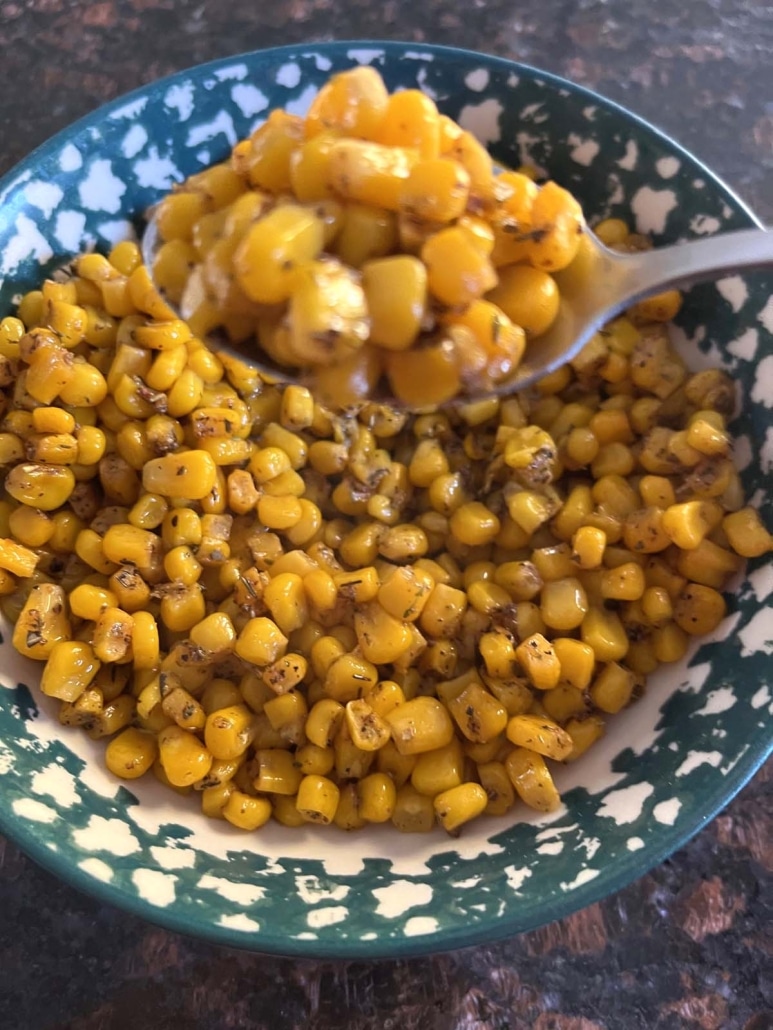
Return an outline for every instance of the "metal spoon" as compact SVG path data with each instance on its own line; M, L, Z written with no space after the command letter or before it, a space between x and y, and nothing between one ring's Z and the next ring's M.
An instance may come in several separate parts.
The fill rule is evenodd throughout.
M773 267L773 231L754 229L736 231L646 251L616 252L604 246L591 230L586 228L584 244L577 259L565 270L556 274L560 295L559 313L550 329L527 346L523 361L512 375L498 382L489 394L506 395L523 390L572 359L601 327L633 304L667 289L688 287L698 282L718 278L744 269ZM256 338L243 345L236 345L220 334L207 341L215 350L233 355L274 380L301 383L313 387L313 372L302 372L279 365L261 351ZM143 258L152 277L155 256L160 243L155 221L151 215L142 239ZM403 406L385 394L370 399ZM471 399L465 395L458 400Z

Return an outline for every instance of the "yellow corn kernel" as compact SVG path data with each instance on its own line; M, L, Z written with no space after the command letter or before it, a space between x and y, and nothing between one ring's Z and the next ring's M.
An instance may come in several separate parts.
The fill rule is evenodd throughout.
M581 638L584 643L591 647L597 660L603 662L618 661L624 658L629 646L629 642L622 623L616 612L609 611L597 606L591 606L583 621L581 628Z
M432 157L420 161L412 167L402 187L400 194L400 209L410 218L418 222L442 223L455 221L464 214L469 197L471 180L469 174L464 167L452 159L440 157Z
M531 750L521 747L517 747L507 755L504 763L508 775L518 795L528 806L539 811L548 812L556 810L560 805L560 798L543 757Z
M345 709L345 716L351 738L354 744L363 751L375 751L384 746L390 738L390 728L381 716L377 714L367 701L360 699L356 699L348 702Z
M402 687L393 680L381 680L376 683L366 684L362 690L362 698L379 717L383 718L406 700Z
M658 627L652 632L651 641L653 653L658 662L667 663L680 661L688 651L690 636L674 622L668 622L664 626Z
M32 410L32 427L36 433L45 434L72 434L75 429L75 421L72 414L59 407L40 407Z
M183 507L167 512L162 523L162 541L165 548L169 551L178 546L189 545L195 547L201 543L202 537L201 521L199 515L191 508Z
M562 682L550 692L546 692L540 699L541 705L548 717L557 723L562 724L572 717L582 716L588 712L589 708L585 693L567 682Z
M336 193L346 199L395 211L399 209L401 192L412 168L417 163L418 155L412 148L383 145L359 139L340 139L330 148L328 168L328 181Z
M540 610L546 625L555 630L565 632L576 628L581 624L588 609L588 600L581 582L576 576L547 582L542 588Z
M231 780L208 787L201 788L201 797L202 813L209 818L224 819L224 808L230 796L236 788Z
M212 756L217 759L228 760L237 758L245 752L253 738L253 713L244 705L233 705L226 708L213 711L207 715L204 731L204 740L207 748Z
M585 690L591 681L595 665L596 657L592 648L587 644L571 638L556 638L552 641L554 650L561 666L561 679L580 691Z
M292 294L286 329L274 330L273 345L277 360L289 360L295 364L326 365L348 358L364 344L368 336L368 314L364 291L357 273L332 258L326 260L307 263L296 272L297 281ZM267 336L264 345L272 352Z
M159 662L159 643L158 626L155 618L149 611L137 611L132 614L133 626L132 641L134 669L146 670L155 669Z
M19 354L19 342L25 334L26 330L24 322L19 318L7 316L0 320L0 354L5 357L12 359L18 358Z
M388 106L389 95L378 71L370 66L359 66L332 76L315 97L306 116L306 137L313 137L324 131L337 130L341 133L365 139L374 139Z
M241 678L239 684L239 690L241 694L241 699L257 714L263 713L265 702L276 695L266 683L254 672L247 672Z
M360 780L367 775L377 752L369 751L362 751L351 739L346 722L341 725L334 747L335 759L335 773L339 780Z
M676 503L675 491L671 480L664 476L652 475L646 475L640 480L639 489L644 505L648 507L653 506L665 509Z
M87 732L91 732L96 725L103 710L103 699L100 691L93 687L82 692L75 702L62 702L58 715L61 725L80 726Z
M181 585L163 595L160 606L160 614L161 620L168 630L175 632L185 632L189 631L204 618L206 611L205 599L200 585L196 583L190 586Z
M369 316L371 320L370 338L373 343L391 350L404 350L414 343L419 333L426 306L427 284L427 272L421 261L409 255L396 255L366 262L362 267L363 285Z
M378 544L378 553L388 561L398 563L416 559L426 554L428 547L427 535L419 525L403 523L399 525L379 528L377 536Z
M189 368L185 368L179 375L168 389L168 414L174 418L180 418L191 413L196 407L200 401L203 389L203 381L199 375Z
M670 596L664 587L647 587L641 597L641 604L642 612L652 625L662 624L670 619L673 614L673 604Z
M572 558L581 569L594 569L599 567L602 563L607 542L606 534L601 529L587 525L578 528L572 538Z
M62 506L69 498L75 487L75 478L70 468L63 466L40 463L24 463L14 466L5 478L5 488L8 494L20 503L45 511L52 511Z
M531 600L539 594L543 586L543 579L537 567L531 561L514 561L504 563L498 566L494 574L494 581L509 593L513 601L518 602Z
M644 592L646 583L644 570L637 562L629 561L612 568L604 570L601 577L601 591L603 598L620 601L629 601L638 600Z
M358 784L354 782L349 782L342 785L340 789L340 795L333 822L340 829L347 831L360 829L365 825L365 821L359 813L359 803ZM301 818L301 825L306 821Z
M367 822L376 823L382 823L390 820L395 810L396 798L396 788L393 780L387 774L380 772L373 772L361 779L357 785L358 803L359 816Z
M273 620L263 617L258 617L249 620L240 632L235 645L236 654L245 661L258 666L265 666L270 665L278 659L286 652L288 640Z
M240 704L243 700L238 687L228 680L216 678L210 681L205 688L200 698L202 706L208 715L217 710Z
M39 556L33 551L12 539L2 538L0 542L0 567L18 576L25 577L31 577L39 561ZM12 512L9 518L9 528L13 531L12 520L16 513Z
M158 755L156 739L152 734L133 727L125 729L108 743L105 754L105 763L110 772L123 779L137 779L146 773L152 766Z
M608 218L597 224L593 230L598 237L606 246L611 247L619 246L624 243L629 235L630 231L627 225L622 219L612 218Z
M342 703L346 703L357 698L365 688L375 685L378 680L378 671L373 663L357 654L350 654L342 653L339 657L335 658L328 668L324 676L324 690L326 695Z
M20 437L12 433L0 433L0 464L5 465L12 465L22 460L25 456L25 448L24 443Z
M627 548L633 551L646 554L659 552L666 549L671 544L671 537L666 533L664 525L664 510L656 506L635 510L626 515L623 530L623 539Z
M484 788L479 784L471 782L466 782L441 793L434 798L433 805L438 822L450 834L456 833L463 824L470 821L483 813L488 803L488 796Z
M493 816L501 816L506 814L513 806L515 802L515 795L512 783L505 767L502 762L492 760L487 762L478 762L477 770L481 785L486 793L487 799L485 814Z
M704 636L714 631L718 626L726 614L726 602L718 591L702 584L690 583L682 592L674 603L674 621L678 627L690 636Z
M68 702L75 702L91 684L98 672L101 664L91 646L87 643L63 640L56 643L52 648L42 672L41 681L41 689L44 694Z
M492 542L500 531L501 525L499 518L483 504L477 501L472 501L461 505L451 515L449 526L452 533L460 542L474 547L484 545Z
M320 680L324 680L334 663L346 653L346 647L338 638L331 635L323 635L313 641L310 650L310 655L312 670L315 676Z
M164 694L162 690L162 698L161 707L163 712L179 726L187 730L200 730L204 728L206 720L206 715L202 707L188 691L181 687L174 687Z
M272 729L277 732L282 740L294 744L302 744L305 740L305 721L308 714L308 707L304 697L300 692L293 691L274 697L264 703L264 714L268 719Z
M129 524L117 524L109 527L105 533L102 542L102 548L106 558L116 563L129 563L141 569L156 568L160 563L160 541L156 534Z
M326 825L333 821L339 801L340 795L339 789L333 781L326 777L311 774L304 777L299 786L296 798L296 808L306 821Z
M94 653L101 662L121 662L130 660L132 653L132 646L134 623L131 615L117 607L107 607L101 611L96 621L92 638Z
M190 327L179 318L167 321L160 321L138 326L133 333L133 338L138 346L155 351L165 351L174 349L187 343L192 337Z
M554 280L546 271L529 266L515 264L499 270L499 284L487 294L487 299L502 309L515 325L522 327L528 337L536 337L544 333L552 324L558 312L559 298L558 288Z
M405 404L416 407L429 404L441 404L453 398L461 390L461 378L458 356L450 341L441 337L418 348L397 352L390 352L386 357L386 370L394 396Z
M32 434L25 440L25 455L31 461L56 465L72 465L78 457L78 448L76 439L72 434L66 433L64 434Z
M421 696L405 702L386 714L385 718L390 727L394 742L401 755L413 755L445 746L453 737L453 724L447 711L441 703L432 697Z
M119 568L109 579L109 588L115 595L118 607L131 614L147 608L151 595L150 588L138 569L130 564Z
M549 719L539 716L527 714L521 714L512 717L507 723L506 732L507 738L518 747L526 748L556 760L561 760L567 756L571 750L571 740L567 733L556 723Z
M635 324L644 324L654 322L669 322L678 314L683 299L679 290L668 290L648 298L633 305L629 312L629 316Z
M254 786L256 790L267 793L285 795L295 795L303 777L303 773L297 767L292 753L282 749L262 749L256 751L255 756L258 766L258 774L254 781Z
M300 628L308 619L308 604L301 576L290 572L275 575L266 586L263 595L263 600L272 618L283 634L287 636L295 630Z
M432 580L421 572L409 567L401 567L391 572L378 589L378 602L384 610L395 618L411 622L415 621L423 612L432 588Z
M610 714L615 714L628 704L632 697L635 685L635 678L631 670L615 662L610 662L603 667L595 679L590 689L590 696L596 707Z
M335 766L335 750L331 747L322 748L314 744L308 743L294 751L294 762L303 775L312 774L327 776Z
M391 615L375 600L361 606L354 614L354 626L359 645L365 658L377 665L393 662L401 656L408 648L411 640L409 624Z
M524 639L516 649L516 656L532 684L540 690L549 690L556 686L561 678L561 666L551 642L546 639L541 633L537 632Z
M493 677L505 679L512 674L517 660L513 641L510 635L503 632L492 631L483 634L480 638L478 645L480 654L484 661L487 673Z
M312 260L323 250L323 224L311 209L293 204L286 204L273 210L251 225L234 253L233 264L237 282L247 296L258 303L273 304L287 300L295 286L298 265Z
M697 547L711 529L711 525L707 518L704 502L697 500L674 504L663 512L662 521L663 532L680 548L685 550Z
M430 293L443 303L450 306L463 307L490 291L497 285L497 275L488 257L478 249L468 233L457 227L444 229L430 237L421 249L421 258L427 269L427 283ZM504 306L500 304L505 313L509 314ZM493 303L499 303L492 296ZM516 324L520 324L516 319L512 319Z
M722 526L730 545L737 554L747 558L755 558L765 554L773 548L773 538L764 526L756 509L746 506L725 516L722 522Z
M311 743L321 748L328 748L332 747L344 718L345 713L344 706L332 699L325 698L316 702L309 712L305 728L307 737Z
M399 787L396 794L394 810L392 814L392 822L397 830L404 833L419 832L429 832L435 826L435 814L432 797L420 794L411 784L406 783Z
M255 830L266 824L272 815L272 803L266 798L252 796L234 788L229 794L222 811L223 818L238 828L246 830Z
M158 493L170 498L180 498L201 499L211 492L217 481L217 469L215 463L207 452L200 450L192 450L184 452L166 455L148 462L143 468L142 481L144 490L150 493Z
M165 573L171 582L176 582L186 586L191 586L199 580L203 568L196 559L192 550L188 546L182 545L169 550L164 556L163 563Z
M464 591L443 583L436 583L430 594L419 619L419 627L428 637L438 639L450 639L455 637L461 625L462 619L467 607L467 598Z
M213 757L204 745L192 734L176 725L172 725L162 730L158 737L158 749L160 763L167 778L172 785L178 787L189 786L205 777L212 765Z
M484 743L498 736L504 729L507 723L507 712L502 703L490 694L477 682L473 682L448 702L448 708L463 735L470 741Z
M0 569L0 596L7 596L16 593L18 584L15 578L10 573L3 569Z
M306 659L302 654L292 653L282 657L264 669L262 673L262 681L276 694L286 693L301 684L307 675L308 664Z
M459 785L464 779L465 757L460 742L453 738L448 744L418 755L409 774L412 787L420 794L432 797L443 791Z
M597 715L592 715L584 718L570 719L567 723L565 728L572 738L573 744L573 750L566 759L567 763L575 761L580 757L595 743L602 738L605 732L605 724L603 718Z

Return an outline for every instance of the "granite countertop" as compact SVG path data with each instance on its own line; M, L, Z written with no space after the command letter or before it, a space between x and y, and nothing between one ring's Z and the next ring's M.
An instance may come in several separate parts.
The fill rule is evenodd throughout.
M684 849L627 889L558 923L496 945L425 959L379 963L290 961L230 951L166 932L81 895L39 869L0 837L0 1027L15 1030L208 1027L286 1030L522 1030L773 1030L773 763L769 763L732 804ZM510 56L561 74L616 99L667 130L723 176L765 221L773 223L773 13L769 0L429 0L290 0L269 4L239 0L0 0L0 175L55 131L114 96L161 75L201 61L263 46L317 39L371 37L455 44Z

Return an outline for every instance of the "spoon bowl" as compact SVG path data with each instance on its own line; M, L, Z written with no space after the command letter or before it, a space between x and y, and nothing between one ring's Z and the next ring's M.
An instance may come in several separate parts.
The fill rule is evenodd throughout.
M511 376L504 377L487 393L461 394L452 399L454 403L519 393L573 359L601 327L632 305L670 288L684 288L743 269L773 267L773 233L763 229L747 229L649 250L622 253L608 248L586 225L580 252L568 268L556 274L560 298L557 316L548 331L528 343L523 359ZM233 342L224 331L214 330L205 341L216 352L224 353L243 361L274 382L294 383L307 386L319 397L320 387L313 368L297 368L279 363L262 349L256 335L241 343ZM141 241L143 258L152 279L155 260L161 241L154 212L150 213ZM391 395L383 375L369 401L405 408L405 403ZM186 319L185 309L178 313Z

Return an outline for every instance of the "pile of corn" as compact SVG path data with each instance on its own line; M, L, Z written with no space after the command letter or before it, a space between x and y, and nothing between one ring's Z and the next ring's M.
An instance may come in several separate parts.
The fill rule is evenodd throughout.
M181 793L195 793L205 814L254 830L272 817L287 826L330 822L347 829L390 820L401 831L427 831L438 821L451 833L479 814L505 815L519 799L542 811L560 804L547 762L576 760L603 735L608 717L635 700L658 664L680 660L694 637L714 631L726 611L720 588L748 557L770 550L771 538L744 500L725 423L734 403L733 384L722 371L687 372L660 324L617 319L568 366L525 395L414 415L371 404L335 419L303 388L270 386L246 366L211 353L154 291L135 245L125 242L108 256L80 256L71 277L26 294L16 316L0 321L1 449L5 491L0 507L0 605L15 625L12 641L21 654L42 662L41 690L61 702L60 721L107 738L106 766L128 780L150 773Z
M194 334L202 338L218 327L250 353L256 344L279 366L310 369L315 396L339 407L374 398L377 386L410 407L444 403L455 397L481 396L509 379L518 367L527 341L546 333L558 313L559 291L552 274L567 267L578 253L584 224L580 204L553 181L538 187L526 171L498 171L482 143L437 109L434 101L416 89L390 95L375 68L360 67L333 77L319 92L305 118L276 109L251 137L235 145L229 159L187 179L159 204L156 222L162 243L154 262L154 277L167 298L182 311Z

